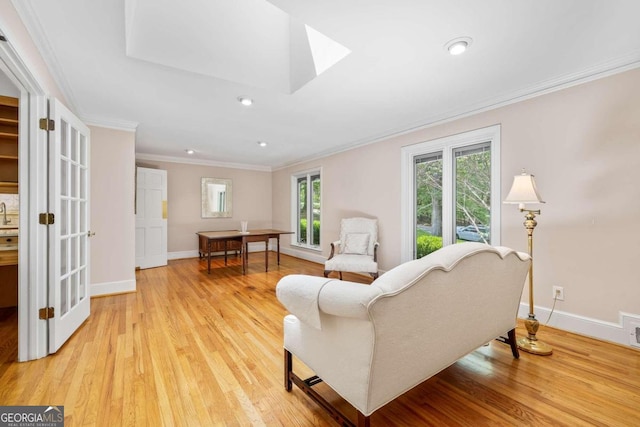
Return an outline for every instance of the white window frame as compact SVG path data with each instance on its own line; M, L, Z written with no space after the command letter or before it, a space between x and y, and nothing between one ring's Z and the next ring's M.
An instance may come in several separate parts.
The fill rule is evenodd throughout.
M492 245L500 245L501 203L500 185L501 181L500 152L500 143L501 125L496 125L445 137L408 146L402 147L401 152L401 262L405 262L415 259L415 186L414 157L437 152L441 152L443 161L442 230L443 245L453 244L455 239L453 219L454 215L453 196L454 181L453 174L454 170L453 153L455 149L481 143L490 142L491 146L491 217L490 224Z
M315 168L295 173L291 175L291 228L294 232L291 242L291 246L295 246L320 252L322 251L322 223L323 199L322 168ZM299 178L306 177L308 189L312 188L310 180L312 176L320 175L320 222L321 226L320 239L319 245L303 244L299 243L298 228L298 189L297 182ZM307 242L312 241L313 225L313 216L311 211L311 226L307 225ZM312 200L307 203L307 207L313 208ZM307 197L312 198L312 191L307 191Z

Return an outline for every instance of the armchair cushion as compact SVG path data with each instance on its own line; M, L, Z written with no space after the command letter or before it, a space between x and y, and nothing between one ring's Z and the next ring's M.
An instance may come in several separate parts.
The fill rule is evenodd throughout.
M350 254L367 255L370 237L370 233L346 233L345 239L343 253Z

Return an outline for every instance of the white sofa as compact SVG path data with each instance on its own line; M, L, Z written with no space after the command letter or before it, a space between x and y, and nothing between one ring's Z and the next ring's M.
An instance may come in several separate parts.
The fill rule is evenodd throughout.
M311 386L322 380L358 410L358 425L369 426L369 415L384 405L493 339L507 334L514 357L518 357L515 335L516 316L530 260L529 255L503 247L494 247L480 243L462 243L448 246L420 259L405 263L387 272L369 285L305 275L289 275L280 280L276 288L277 297L290 313L284 319L285 387L290 392L293 382L328 411L342 425L355 425L321 397ZM302 381L293 371L292 353L318 375Z

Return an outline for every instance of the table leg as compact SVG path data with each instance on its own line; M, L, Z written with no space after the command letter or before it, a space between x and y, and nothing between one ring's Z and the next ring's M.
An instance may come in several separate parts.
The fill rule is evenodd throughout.
M247 243L245 238L243 237L242 241L242 245L244 249L242 256L242 271L243 275L246 274L246 265L248 262L248 243Z
M268 247L269 239L268 236L265 240L265 272L269 271L268 270Z
M211 262L211 241L209 238L207 241L207 251L208 257L207 255L208 263L208 274L210 274Z
M224 254L225 266L227 266L227 244L228 242L225 238L224 243Z
M276 237L277 241L277 262L279 266L280 264L280 252L279 245L280 241L280 237L279 233Z

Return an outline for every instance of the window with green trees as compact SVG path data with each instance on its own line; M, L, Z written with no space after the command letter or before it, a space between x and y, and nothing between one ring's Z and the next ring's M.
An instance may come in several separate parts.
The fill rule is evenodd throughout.
M294 176L295 184L295 205L296 221L295 225L296 235L296 243L299 245L313 247L320 247L320 229L321 207L321 178L319 170L313 172Z
M466 241L479 242L498 245L499 239L499 125L412 146L403 149L403 164L409 169L403 181L403 204L412 203L411 209L404 209L407 216L403 216L403 259L420 258L448 244Z

